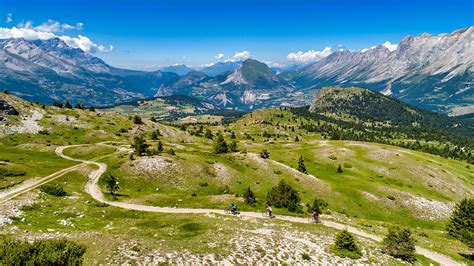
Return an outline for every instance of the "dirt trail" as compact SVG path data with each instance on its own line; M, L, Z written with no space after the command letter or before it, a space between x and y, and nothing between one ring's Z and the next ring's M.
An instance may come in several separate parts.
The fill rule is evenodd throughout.
M71 145L56 148L56 154L65 159L77 162L81 164L64 169L42 179L41 185L52 180L67 172L71 171L85 164L90 164L98 166L98 170L94 171L89 174L89 180L85 189L95 200L116 207L132 210L163 213L171 213L186 214L184 213L201 214L213 213L218 214L225 214L223 210L211 209L177 208L151 206L118 202L107 201L104 196L98 185L99 178L107 169L107 164L89 160L76 159L66 155L62 152L67 148L81 146L83 145ZM340 230L345 229L354 234L363 237L377 241L381 241L383 237L365 232L357 228L330 221L324 221L323 225ZM426 257L443 265L462 265L447 256L420 247L416 247L416 252ZM301 223L307 223L309 219L289 216L277 216L276 219L292 222ZM265 219L261 213L253 212L241 212L240 215L242 216ZM26 190L30 190L40 185L41 184L37 183L18 192L23 194ZM0 203L10 199L2 198L0 194Z

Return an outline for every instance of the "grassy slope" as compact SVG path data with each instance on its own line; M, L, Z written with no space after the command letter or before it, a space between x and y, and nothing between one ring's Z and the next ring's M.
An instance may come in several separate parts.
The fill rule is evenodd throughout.
M219 126L210 128L215 132L219 130L233 130L237 133L240 149L256 153L265 148L270 151L272 159L294 167L299 156L303 154L309 172L319 179L314 179L300 175L296 176L292 171L270 162L264 162L247 154L214 155L211 151L212 141L199 137L193 137L182 131L147 121L140 127L134 126L128 118L112 114L100 115L88 111L61 109L47 107L40 123L50 135L19 134L0 139L2 147L1 155L17 164L27 177L42 173L35 173L38 169L15 159L14 154L30 146L32 165L46 159L44 173L62 168L71 163L54 157L54 149L57 145L98 142L107 140L127 141L138 132L150 133L152 129L159 128L163 135L161 139L167 149L171 147L178 153L174 156L168 155L156 156L158 163L167 163L175 166L163 172L159 171L144 172L135 167L143 158L131 162L124 152L101 160L108 163L110 172L119 178L121 188L118 193L127 195L118 199L162 206L179 206L224 208L231 201L241 202L243 198L236 198L235 193L240 195L249 185L260 200L256 207L239 204L242 209L263 210L266 191L282 178L299 190L304 203L311 202L315 195L328 201L332 219L360 226L366 230L383 233L388 224L400 224L411 227L419 233L425 232L429 237L417 237L421 244L461 259L456 253L464 250L460 244L442 233L445 220L427 221L403 204L403 197L398 195L398 191L440 202L453 202L473 191L473 167L464 163L386 145L337 141L327 142L317 135L309 135L301 131L292 131L289 127L275 126L276 122L294 127L299 121L291 113L279 110L267 110L249 114L227 127ZM66 149L67 155L90 158L113 151L102 147L92 147ZM60 114L76 118L78 123L59 123L56 117ZM41 216L38 209L37 218L52 226L53 222L49 216ZM284 135L278 138L261 137L263 131ZM377 197L381 202L374 202L361 193L368 192ZM335 170L338 164L346 164L343 174L336 174ZM139 214L146 219L160 219L161 215ZM115 218L135 214L120 210ZM21 103L26 108L40 110L40 106ZM244 139L244 132L250 134L255 140ZM386 198L390 195L395 195L395 203ZM91 218L98 219L97 213L91 212ZM275 210L280 214L287 214L287 210ZM38 226L37 230L44 230L45 224ZM293 141L296 136L303 140L299 142ZM262 122L271 120L273 125ZM117 133L124 128L126 133ZM76 186L71 191L80 191ZM0 167L14 167L7 164ZM228 140L230 133L225 133ZM41 151L45 157L40 157ZM226 192L228 186L231 192Z

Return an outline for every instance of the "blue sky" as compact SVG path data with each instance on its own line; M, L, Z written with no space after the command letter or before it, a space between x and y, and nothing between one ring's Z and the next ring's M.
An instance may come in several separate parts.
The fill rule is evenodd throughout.
M182 0L167 1L123 0L86 0L82 1L60 0L0 0L0 27L7 29L14 27L34 28L44 23L52 25L47 19L71 26L57 29L53 34L75 36L80 35L87 36L96 47L103 45L101 49L93 49L99 57L114 66L151 69L170 64L183 63L196 66L217 61L216 54L225 54L220 60L231 59L236 52L248 51L251 57L268 62L288 64L288 54L301 51L303 55L310 50L316 52L330 46L332 52L342 47L358 50L386 42L397 43L407 35L415 35L425 32L436 34L447 32L474 25L474 0L459 0L441 1L437 0L381 1L356 0L352 1L342 0L311 1L297 0L245 0L241 1L225 0L186 1ZM107 49L113 45L113 50Z

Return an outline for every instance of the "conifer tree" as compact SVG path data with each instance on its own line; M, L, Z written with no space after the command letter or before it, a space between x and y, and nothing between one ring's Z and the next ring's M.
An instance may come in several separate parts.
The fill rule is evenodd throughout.
M302 173L307 174L307 170L305 164L304 165L304 160L303 156L300 156L299 160L298 161L298 165L297 170Z
M159 140L158 140L156 149L157 153L159 153L163 152L164 148L161 141Z
M221 153L226 153L228 152L228 148L227 143L226 143L224 138L221 132L218 132L214 145L214 152L218 154Z
M456 238L466 244L469 248L474 249L474 198L465 198L456 205L447 226L447 230L450 235Z
M64 106L65 108L72 109L72 107L71 103L67 100Z
M337 173L343 173L343 170L341 165L339 164L338 168L337 169Z

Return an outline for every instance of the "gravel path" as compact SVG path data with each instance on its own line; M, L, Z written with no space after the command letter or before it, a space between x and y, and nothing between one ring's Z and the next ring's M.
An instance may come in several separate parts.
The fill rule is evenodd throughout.
M16 191L13 195L16 196L32 189L70 171L74 170L84 164L92 164L97 166L98 170L94 171L89 174L89 181L86 186L85 190L97 201L113 206L132 210L163 213L177 213L182 214L186 213L201 214L215 213L218 214L225 214L223 210L211 209L178 208L151 206L118 202L112 202L106 200L98 185L99 177L108 169L106 164L93 161L76 159L63 154L64 149L72 147L82 146L80 145L70 145L56 148L56 154L65 159L81 163L77 165L59 171L42 179L42 182L37 182L32 185L29 183L24 186L30 185L30 186ZM330 221L324 221L323 225L340 230L345 229L354 234L359 236L377 241L381 241L383 237L365 232L357 228ZM447 256L416 246L416 252L443 265L462 265ZM277 216L276 219L299 223L307 223L309 219L289 216ZM240 216L259 218L264 218L261 213L253 212L241 212ZM0 195L0 203L5 202L13 197L4 196Z

